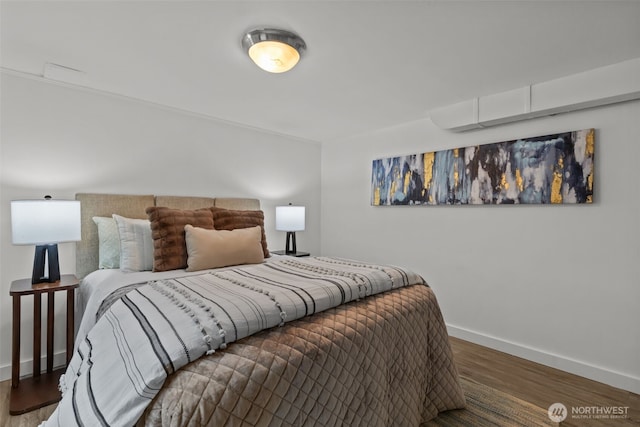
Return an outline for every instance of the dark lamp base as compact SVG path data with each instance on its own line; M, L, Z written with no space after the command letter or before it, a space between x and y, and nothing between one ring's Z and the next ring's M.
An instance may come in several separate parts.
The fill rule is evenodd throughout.
M296 240L296 236L295 232L287 232L286 235L286 247L285 252L288 254L292 254L297 252Z
M48 244L44 245L36 245L32 278L32 284L47 282L50 283L56 282L60 280L58 248L57 244ZM48 259L48 276L44 276L45 270L45 259Z
M287 252L283 250L279 250L277 251L270 251L272 254L277 255L286 255L296 257L305 257L310 256L310 252Z

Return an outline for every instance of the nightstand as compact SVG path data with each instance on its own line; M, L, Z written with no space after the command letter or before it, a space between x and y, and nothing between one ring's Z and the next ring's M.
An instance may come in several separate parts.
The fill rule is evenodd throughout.
M284 255L296 257L305 257L310 256L310 253L306 252L295 252L287 253L286 251L282 250L280 251L272 251L271 253L278 255Z
M59 401L61 397L58 387L59 376L64 373L65 368L53 370L54 315L55 293L65 291L67 295L66 336L66 364L70 360L74 345L74 322L75 290L79 285L79 281L75 275L62 275L59 281L51 283L45 283L32 284L30 279L15 280L11 283L10 294L13 298L12 361L12 378L9 411L10 415L18 415ZM33 374L30 378L20 379L20 345L21 297L33 294L34 299L33 364ZM41 294L47 294L47 342L46 373L41 373Z

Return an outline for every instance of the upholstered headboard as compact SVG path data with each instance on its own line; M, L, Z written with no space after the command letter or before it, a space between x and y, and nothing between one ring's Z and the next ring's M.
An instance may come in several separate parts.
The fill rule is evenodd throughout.
M246 198L219 198L176 196L131 195L88 193L77 193L75 199L81 202L81 226L82 240L76 243L76 277L82 278L91 272L97 270L99 258L98 253L99 244L97 227L92 219L94 216L109 217L114 213L129 218L147 219L146 208L152 206L163 206L178 209L195 209L215 206L228 209L243 210L260 210L260 203L258 199Z

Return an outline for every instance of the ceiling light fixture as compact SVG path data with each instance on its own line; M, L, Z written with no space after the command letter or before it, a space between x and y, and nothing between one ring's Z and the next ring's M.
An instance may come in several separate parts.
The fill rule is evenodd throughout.
M266 28L251 30L242 37L242 45L252 60L263 70L273 73L280 73L288 71L296 65L306 49L306 45L303 39L296 34L285 30Z

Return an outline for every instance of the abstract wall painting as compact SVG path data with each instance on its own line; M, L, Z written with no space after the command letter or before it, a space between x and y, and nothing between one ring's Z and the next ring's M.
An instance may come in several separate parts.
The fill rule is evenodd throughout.
M595 129L576 131L489 144L373 160L371 184L371 204L375 206L390 205L538 204L580 204L593 202L594 157Z

